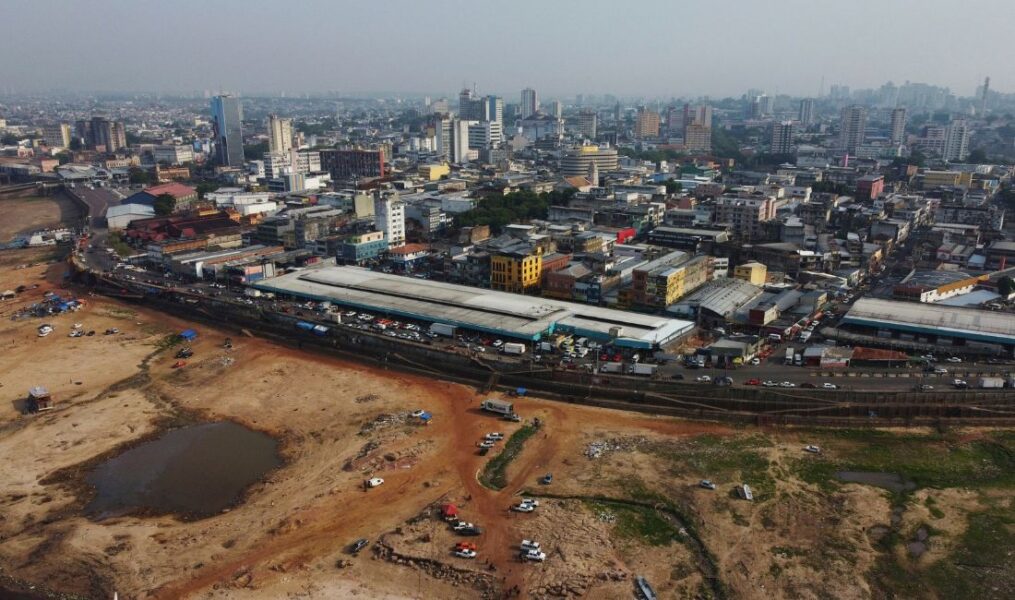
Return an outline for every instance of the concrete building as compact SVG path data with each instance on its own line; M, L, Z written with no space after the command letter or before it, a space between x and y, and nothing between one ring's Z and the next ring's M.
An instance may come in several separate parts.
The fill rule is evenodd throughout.
M655 138L659 136L660 118L658 113L645 107L640 107L637 112L636 116L635 131L635 137L642 139Z
M186 144L155 145L152 150L152 157L155 162L159 164L163 164L172 166L188 164L194 162L194 157L193 146Z
M96 116L88 120L77 121L75 135L83 141L84 145L100 152L111 153L126 147L126 140L125 129L121 122L111 121L103 117Z
M683 141L685 150L689 152L711 152L712 148L711 134L712 128L712 107L707 105L692 106L686 103L682 110Z
M793 121L774 122L771 127L770 144L770 152L773 154L789 154L793 151L794 133L794 125Z
M810 126L814 121L814 99L805 98L800 101L798 116L798 120L804 128Z
M947 131L942 156L943 160L960 162L965 160L969 152L970 127L968 122L964 119L955 119L949 124Z
M859 105L851 105L843 108L840 115L839 150L854 156L859 153L860 147L864 144L867 118L867 109Z
M375 194L374 203L375 227L384 234L389 247L397 247L405 244L405 210L404 203L400 200L397 192L391 191L383 191Z
M745 281L756 286L763 286L767 278L767 266L761 263L752 261L735 267L733 278Z
M515 293L525 293L532 292L538 289L541 283L542 273L542 256L534 249L511 248L506 250L491 252L490 260L490 288L496 290Z
M903 300L915 300L919 302L938 302L952 297L969 293L978 285L989 279L987 275L974 276L960 271L913 271L893 287L893 298Z
M71 130L69 125L65 123L54 123L45 125L41 129L42 138L48 146L54 149L65 149L70 147L71 141Z
M293 124L292 119L286 118L281 118L275 114L270 114L268 120L269 152L274 153L286 153L292 148L293 134Z
M382 255L388 250L389 245L382 231L372 231L349 237L340 244L336 258L344 264L361 265Z
M222 95L211 98L211 113L213 125L216 162L221 166L242 167L244 162L242 123L242 107L238 98L230 95Z
M897 145L904 143L905 139L905 130L907 115L907 109L904 107L898 107L892 110L890 126L890 144Z
M573 148L565 153L561 160L560 173L562 177L574 177L587 176L590 172L593 164L600 175L617 170L618 166L618 150L606 146L584 145L577 148Z
M492 147L501 143L503 139L501 124L496 121L480 121L478 122L469 122L468 129L468 147L472 149L483 149Z
M526 88L521 91L520 106L520 117L523 119L527 118L537 113L539 106L537 94L535 90L531 88Z
M574 122L574 129L576 134L584 139L595 140L598 132L598 115L596 111L592 110L582 110L576 116Z
M330 173L333 179L340 180L354 178L364 178L383 177L387 174L386 159L384 151L380 149L324 149L319 151L320 163L320 168Z
M719 224L731 225L733 236L745 241L754 240L763 237L763 224L775 218L776 214L776 206L774 197L759 194L746 197L734 196L722 196L716 201L714 223Z

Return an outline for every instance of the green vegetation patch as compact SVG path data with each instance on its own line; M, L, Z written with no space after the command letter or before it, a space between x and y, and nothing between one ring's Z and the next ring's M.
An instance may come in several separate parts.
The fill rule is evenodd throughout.
M703 479L709 479L718 484L733 484L746 483L751 486L758 501L774 491L774 482L769 471L770 463L765 453L773 444L768 437L759 434L747 436L722 436L704 435L677 442L664 442L649 446L649 450L672 465L670 470L673 475L692 474Z
M516 458L523 448L524 442L538 430L535 426L527 424L520 428L508 439L502 452L492 460L488 462L479 478L481 484L489 488L497 490L503 489L507 485L506 470L509 464Z
M898 434L880 431L848 431L822 432L824 451L821 455L801 456L792 466L803 480L827 487L834 487L837 471L864 471L897 474L921 487L937 488L1015 485L1015 434L1003 432L967 441L954 434Z
M119 233L110 233L107 239L107 243L109 247L113 248L116 253L121 257L126 257L135 253L134 249L132 248L124 241Z
M604 501L590 501L585 504L600 518L613 520L615 534L624 539L635 540L654 546L663 546L671 543L680 537L679 529L658 511L652 508Z

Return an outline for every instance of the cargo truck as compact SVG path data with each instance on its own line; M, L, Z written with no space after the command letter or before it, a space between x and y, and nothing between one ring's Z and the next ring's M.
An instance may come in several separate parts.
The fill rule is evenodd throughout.
M997 389L1004 388L1005 384L1005 379L1002 377L984 377L980 379L979 386L982 389Z
M791 347L786 348L785 361L785 365L792 365L794 360L794 356L795 350Z
M525 344L519 343L509 343L511 342L503 344L503 350L504 354L517 355L525 354L526 348Z
M599 370L600 373L623 373L623 364L618 362L608 362L600 365Z
M261 291L255 288L248 288L250 287L244 289L244 294L249 297L254 298L259 298L263 295Z
M456 331L456 327L452 325L441 323L431 323L429 330L431 333L448 337L453 337Z
M655 373L657 366L653 364L635 363L630 366L629 373L633 375L644 375L651 376Z

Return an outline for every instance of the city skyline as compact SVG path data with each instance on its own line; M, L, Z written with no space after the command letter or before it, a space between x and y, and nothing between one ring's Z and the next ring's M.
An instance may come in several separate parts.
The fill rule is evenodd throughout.
M296 95L334 90L351 95L398 94L446 94L477 81L480 91L516 99L520 90L529 86L546 98L572 96L579 93L645 97L690 96L734 97L753 87L772 95L815 96L837 83L857 88L875 87L884 82L922 81L949 88L958 96L972 96L986 75L994 75L991 88L1003 93L1014 89L1003 77L1007 69L1004 47L1006 24L1015 20L1015 5L994 0L974 2L968 11L958 13L942 0L921 3L918 13L909 2L863 0L847 6L817 7L799 0L783 0L775 6L736 1L720 23L703 14L699 27L689 27L686 20L642 18L652 14L673 14L669 4L654 1L623 9L606 4L586 3L579 12L572 6L522 2L510 13L450 0L424 4L393 2L380 7L307 2L281 20L271 5L230 1L208 5L185 0L166 10L165 6L103 0L84 6L63 2L5 4L0 13L6 22L21 24L0 41L0 50L10 57L31 53L32 61L10 61L0 67L0 90L19 94L49 90L154 92L167 94L232 91L250 95L285 91ZM41 49L32 33L43 29L77 43L72 53ZM291 40L292 52L279 52L278 46L259 43L258 34L270 20L276 39ZM460 27L447 36L425 35L453 23L492 23L492 27ZM947 39L949 43L912 49L912 37ZM156 22L169 36L154 45L150 23ZM777 23L784 34L757 26L766 22ZM837 36L829 36L825 22L835 22ZM575 68L575 61L596 65L597 69ZM170 59L156 45L171 44ZM561 21L576 35L561 35ZM373 52L382 39L386 52ZM321 27L321 23L337 22L335 29ZM110 19L119 25L108 35ZM538 10L540 19L526 18ZM600 35L611 32L637 35Z

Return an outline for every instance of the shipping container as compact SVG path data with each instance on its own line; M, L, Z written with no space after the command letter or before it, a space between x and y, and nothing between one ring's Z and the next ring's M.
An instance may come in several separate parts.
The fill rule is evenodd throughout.
M492 399L482 401L480 408L485 411L492 412L504 415L508 415L514 413L513 403Z
M245 288L244 293L247 297L258 298L262 296L262 292L255 288Z
M518 355L524 354L526 350L525 344L519 343L507 343L503 345L503 351L505 354Z
M639 363L633 363L629 369L629 373L635 375L646 375L651 376L655 374L657 366L653 364Z
M794 356L795 350L791 347L786 348L785 361L785 365L792 365L794 360Z
M599 372L604 373L623 373L623 364L618 362L608 362L600 365Z
M979 387L983 389L997 389L1005 387L1005 379L1002 377L984 377L980 379Z

